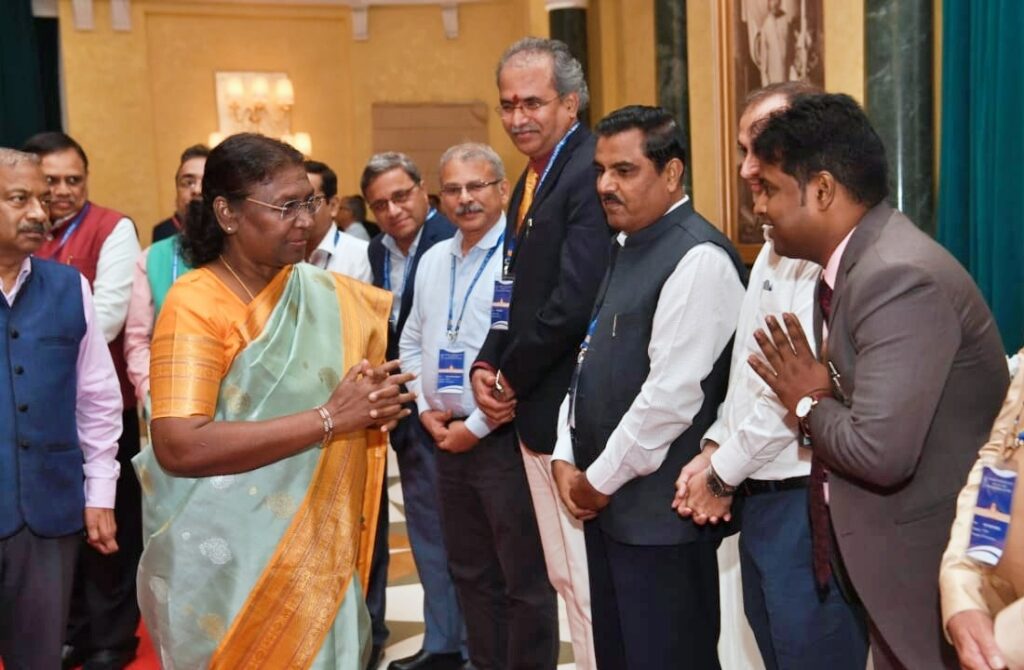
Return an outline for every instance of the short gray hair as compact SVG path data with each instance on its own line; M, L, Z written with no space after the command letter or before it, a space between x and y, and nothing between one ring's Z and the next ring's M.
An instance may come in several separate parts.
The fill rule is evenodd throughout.
M577 94L579 101L579 110L585 109L589 102L589 92L581 63L574 57L565 43L559 40L533 37L525 37L512 44L502 55L496 69L496 79L500 87L500 76L504 67L513 59L522 56L528 57L546 55L552 59L553 69L554 87L560 97L573 93Z
M35 154L4 147L0 147L0 166L11 168L16 167L20 164L27 163L39 165L41 161L39 156Z
M396 168L401 168L417 185L423 181L420 170L408 155L400 152L385 152L373 155L366 164L360 180L360 187L364 197L371 183L379 176Z
M495 178L500 179L505 179L505 171L501 158L490 146L481 143L470 142L451 146L441 157L438 170L442 173L446 165L452 160L466 161L479 160L485 160L490 164Z

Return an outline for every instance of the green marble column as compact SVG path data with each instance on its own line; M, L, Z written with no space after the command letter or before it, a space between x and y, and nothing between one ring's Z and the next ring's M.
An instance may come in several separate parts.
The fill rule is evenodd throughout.
M686 5L688 0L655 0L656 60L657 94L658 104L673 114L683 131L688 147L690 143L688 77ZM686 191L692 195L692 162L688 161L685 174Z
M890 202L906 214L921 228L932 235L935 230L933 180L934 165L933 102L933 0L865 0L866 102L867 112L885 144L890 166Z
M566 43L574 57L580 62L583 67L585 75L589 75L587 41L587 20L586 9L581 7L571 7L549 10L549 21L550 37ZM590 125L590 109L589 107L581 113L580 117L585 125Z

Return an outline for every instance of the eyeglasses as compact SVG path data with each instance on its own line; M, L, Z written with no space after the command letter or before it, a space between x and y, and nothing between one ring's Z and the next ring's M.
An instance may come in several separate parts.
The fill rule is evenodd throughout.
M281 220L288 221L296 219L303 210L311 216L315 214L323 205L326 199L323 195L313 196L305 200L295 200L289 201L280 206L247 197L245 199L250 202L279 211Z
M421 186L417 183L406 189L395 191L387 198L377 200L369 203L369 207L376 215L387 211L389 204L402 205L408 201L413 192Z
M539 98L533 97L528 98L517 103L506 101L502 101L495 109L500 116L505 117L512 116L517 109L522 110L524 113L531 114L559 99L557 96L548 100L543 100Z
M445 184L440 189L441 196L456 198L460 196L464 190L468 192L470 196L475 196L481 193L484 189L501 183L502 179L496 179L488 182L476 181L470 182L464 185L460 184Z

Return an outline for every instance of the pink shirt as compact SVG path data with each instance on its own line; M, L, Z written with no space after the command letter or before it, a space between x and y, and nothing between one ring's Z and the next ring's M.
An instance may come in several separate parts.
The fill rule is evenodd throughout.
M132 287L127 310L124 345L127 375L134 388L139 403L146 407L149 393L151 342L155 318L155 310L147 272L147 262L149 250L148 248L139 255L135 263Z
M835 289L836 282L839 268L841 264L842 257L856 227L854 227L833 251L823 271L821 276L830 288ZM822 342L826 342L828 337L828 326L827 321L822 319Z
M109 349L102 331L96 324L96 312L87 280L81 276L82 297L86 331L80 343L76 366L77 373L76 418L79 441L84 456L85 502L86 507L113 509L115 505L116 485L121 466L116 459L119 438L122 431L122 404L120 388ZM27 257L23 262L12 290L7 293L0 285L0 291L11 306L31 272L31 257Z
M856 227L854 227L833 251L823 271L821 276L830 288L835 289L836 282L839 268L841 264L842 257ZM822 343L827 342L828 336L828 324L827 320L822 318ZM826 505L830 502L830 493L828 480L824 484L824 492Z

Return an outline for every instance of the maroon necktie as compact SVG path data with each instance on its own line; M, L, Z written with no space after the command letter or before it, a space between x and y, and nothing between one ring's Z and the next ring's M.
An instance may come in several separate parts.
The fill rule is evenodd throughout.
M825 498L825 486L827 478L826 468L812 447L812 455L809 494L810 517L813 563L813 567L816 584L822 593L828 590L832 570L830 561L831 545L831 537L829 511ZM818 288L818 301L821 311L823 325L829 322L833 290L821 277Z

